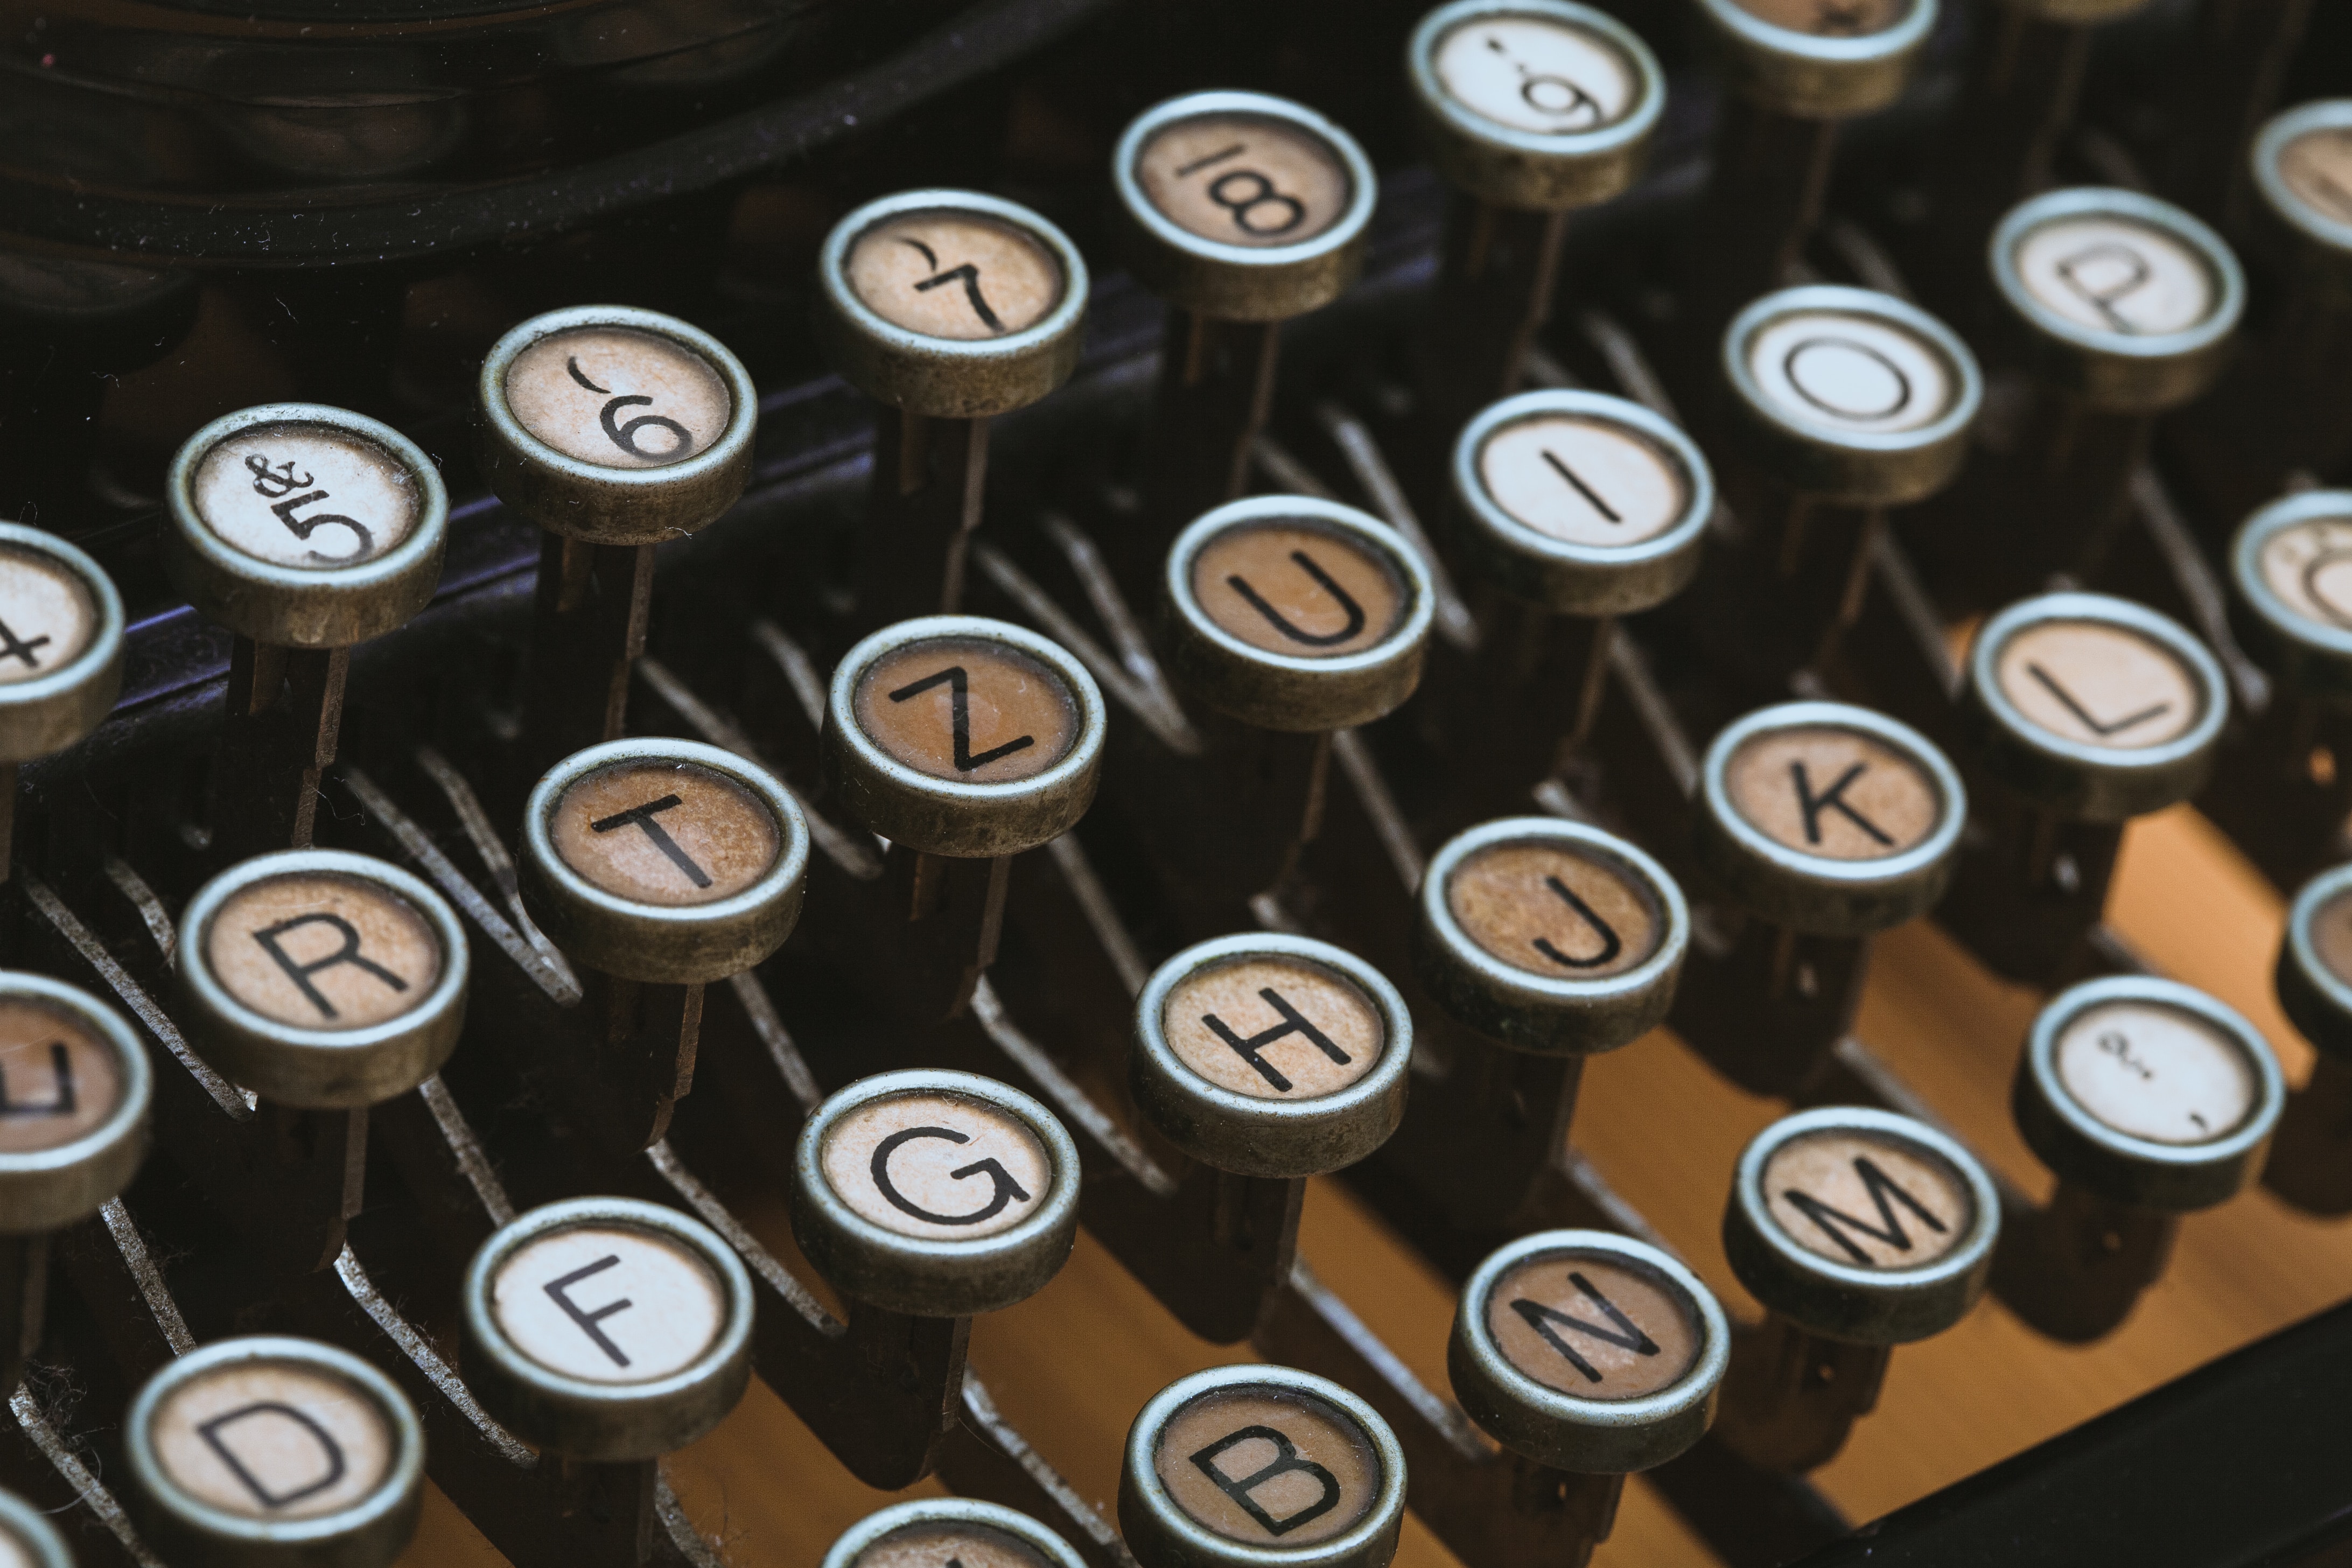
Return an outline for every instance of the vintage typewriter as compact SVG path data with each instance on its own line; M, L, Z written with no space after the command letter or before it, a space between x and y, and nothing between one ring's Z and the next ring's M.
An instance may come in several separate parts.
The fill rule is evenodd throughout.
M68 0L9 7L0 80L0 1563L908 1568L1530 1568L1536 1564L2322 1564L2352 1552L2352 7L2329 0Z

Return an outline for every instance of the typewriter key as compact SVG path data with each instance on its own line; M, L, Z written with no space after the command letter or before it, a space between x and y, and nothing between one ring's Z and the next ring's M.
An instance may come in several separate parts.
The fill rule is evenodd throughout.
M956 1071L903 1070L865 1079L828 1098L803 1125L796 1146L792 1198L793 1234L813 1265L852 1300L912 1317L955 1319L1002 1310L1031 1297L1053 1279L1069 1255L1076 1230L1079 1165L1076 1147L1055 1116L1034 1099L991 1079Z
M65 1541L45 1513L14 1494L0 1490L0 1563L10 1568L75 1568L74 1558Z
M1371 1408L1336 1383L1284 1366L1247 1365L1211 1369L1178 1380L1149 1401L1129 1431L1118 1515L1129 1549L1144 1568L1383 1568L1398 1549L1406 1479L1403 1455L1389 1427Z
M1820 121L1848 119L1884 108L1899 96L1938 16L1936 0L1701 0L1700 14L1734 92L1789 117Z
M18 764L65 751L103 722L120 692L125 616L121 598L109 576L82 551L41 529L0 521L0 882L10 869Z
M528 1443L567 1460L601 1464L646 1464L702 1436L730 1412L749 1384L753 1304L752 1283L742 1263L709 1226L667 1207L625 1198L587 1196L543 1205L520 1215L484 1242L467 1268L463 1287L462 1361L467 1384L493 1415Z
M1785 1117L1751 1141L1738 1164L1722 1229L1727 1255L1737 1278L1768 1310L1765 1323L1737 1335L1717 1430L1734 1450L1766 1468L1797 1472L1817 1467L1839 1451L1855 1420L1874 1408L1893 1346L1941 1333L1967 1315L1986 1289L2000 1222L2000 1195L1976 1160L1954 1140L1909 1118L1867 1108L1827 1108Z
M323 1563L380 1568L399 1557L416 1531L423 1502L425 1438L415 1410L395 1384L363 1361L332 1346L293 1337L256 1336L215 1342L172 1361L144 1384L123 1420L124 1454L146 1523L173 1560L233 1568Z
M2274 989L2281 1009L2316 1053L2310 1079L2288 1097L2263 1173L2264 1184L2283 1198L2310 1212L2333 1215L2352 1211L2352 1157L2347 1156L2346 1133L2352 1122L2352 868L2339 867L2315 878L2295 895L2274 966Z
M1213 91L1191 94L1159 104L1129 124L1113 154L1112 181L1127 220L1129 262L1138 279L1173 306L1167 323L1150 462L1152 526L1132 553L1131 563L1149 567L1160 543L1197 513L1244 494L1251 448L1271 408L1280 322L1321 308L1338 297L1360 273L1377 192L1373 168L1353 139L1330 121L1294 102L1253 92Z
M957 1563L963 1568L1084 1568L1084 1560L1059 1536L1031 1517L1002 1505L970 1499L942 1498L901 1502L878 1510L852 1526L831 1547L819 1568L944 1568Z
M211 422L181 446L168 475L163 562L173 584L206 617L235 632L228 696L231 726L215 795L217 847L240 853L310 845L320 773L336 757L351 647L400 627L429 602L441 576L448 504L437 468L416 445L389 426L360 415L316 405L278 404L248 408Z
M1394 987L1369 963L1328 943L1270 932L1231 936L1196 944L1161 964L1138 998L1129 1081L1140 1113L1179 1149L1215 1170L1239 1176L1286 1180L1339 1170L1368 1156L1395 1131L1402 1116L1412 1033L1411 1016Z
M2273 701L2338 706L2352 700L2352 490L2314 490L2275 500L2248 519L2239 531L2230 552L2231 581L2238 604L2251 613L2259 632L2254 647L2282 686Z
M1541 1465L1580 1475L1616 1476L1653 1468L1678 1457L1706 1433L1732 1342L1728 1323L1715 1297L1686 1267L1652 1245L1602 1231L1555 1230L1522 1237L1488 1257L1465 1284L1448 1345L1448 1368L1455 1396L1480 1427L1511 1451Z

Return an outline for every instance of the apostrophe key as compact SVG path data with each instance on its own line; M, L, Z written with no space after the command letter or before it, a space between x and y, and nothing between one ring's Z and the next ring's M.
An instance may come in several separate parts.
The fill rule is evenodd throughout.
M1854 1422L1875 1407L1894 1346L1939 1334L1967 1316L1985 1291L2003 1217L1996 1188L1973 1156L1958 1142L1919 1121L1882 1110L1831 1107L1786 1117L1761 1132L1741 1154L1723 1224L1724 1245L1733 1272L1768 1310L1764 1323L1737 1331L1716 1430L1728 1446L1761 1468L1795 1471L1818 1468L1841 1450Z
M123 1421L123 1446L143 1526L171 1561L213 1568L305 1568L330 1563L342 1568L388 1568L407 1550L424 1508L425 1436L410 1401L386 1375L358 1357L326 1344L293 1337L257 1336L220 1341L180 1356L153 1375L139 1392Z
M1524 1236L1486 1258L1465 1285L1448 1343L1447 1363L1454 1392L1473 1421L1518 1460L1514 1505L1574 1521L1565 1529L1553 1526L1566 1551L1549 1561L1580 1568L1612 1531L1625 1477L1672 1461L1704 1436L1714 1416L1734 1337L1716 1298L1685 1266L1649 1244L1601 1231L1563 1229Z
M258 1098L250 1162L273 1173L257 1200L271 1206L250 1228L272 1237L271 1257L289 1269L316 1270L331 1265L344 1246L346 1223L363 1208L369 1108L413 1090L444 1065L463 1030L469 974L468 943L455 913L436 892L406 871L360 854L312 849L283 851L246 860L205 883L181 917L175 965L190 1033L210 1066Z
M321 773L337 756L352 647L399 628L429 602L440 579L447 520L447 500L437 466L412 440L373 418L317 405L275 404L248 408L211 422L182 445L167 477L168 525L162 533L165 569L201 615L234 632L225 728L214 779L211 850L225 858L311 844Z
M1704 759L1695 848L1711 889L1728 904L1716 912L1737 921L1726 949L1700 952L1676 1004L1674 1026L1713 1064L1749 1092L1794 1096L1822 1068L1859 1007L1874 936L1934 909L1952 878L1969 807L1959 776L1939 750L1915 730L1866 709L1827 702L1799 702L1758 710L1731 724L1712 742Z
M1975 742L1969 763L1985 780L1974 805L1982 834L1967 842L1941 921L1993 970L2012 979L2052 984L2077 976L2092 960L2086 942L2101 921L2124 827L2131 819L2193 796L2210 773L2230 705L2223 674L2214 657L2176 623L2138 605L2095 594L2052 594L2011 605L1979 628L1967 661L1962 715Z
M853 821L890 842L884 871L866 905L872 923L827 929L838 962L893 1016L925 1024L961 1013L996 953L1013 856L1052 841L1078 823L1094 798L1108 719L1101 693L1083 667L1055 642L1007 623L973 616L939 616L898 623L863 639L835 667L827 699L822 745L832 796Z
M1996 1264L1994 1289L2007 1307L2040 1331L2067 1342L2095 1340L2117 1327L2168 1264L2182 1215L2223 1203L2255 1183L2285 1100L2284 1077L2266 1042L2238 1013L2200 992L2165 980L2123 977L2084 983L2059 994L2036 1016L2017 1068L2012 1101L2018 1130L2058 1181L2044 1207L2012 1220Z
M1129 263L1138 279L1170 305L1148 458L1147 524L1125 555L1140 575L1148 574L1176 531L1200 513L1243 495L1253 444L1271 413L1281 323L1331 303L1360 274L1377 191L1373 168L1352 137L1332 121L1296 102L1253 92L1192 93L1155 106L1128 125L1113 154L1112 181L1128 222Z
M1282 1366L1244 1365L1199 1372L1168 1385L1143 1407L1128 1435L1117 1512L1123 1536L1141 1568L1386 1568L1396 1553L1402 1521L1406 1479L1404 1457L1389 1427L1364 1401L1327 1379Z
M963 607L967 552L982 518L990 420L1033 404L1066 381L1076 366L1089 285L1086 262L1060 228L1022 205L982 194L917 189L867 203L836 223L819 257L819 330L832 360L854 384L883 405L860 554L858 620L866 628L913 616L956 613Z
M1407 70L1423 144L1451 188L1441 272L1422 347L1421 393L1413 417L1441 448L1478 407L1520 391L1527 351L1549 315L1570 215L1620 195L1640 176L1666 99L1664 73L1640 35L1604 12L1566 0L1454 0L1423 17L1407 45Z
M584 1546L582 1568L635 1568L655 1560L662 1458L704 1436L733 1409L750 1384L754 1290L744 1265L710 1228L672 1209L625 1198L585 1197L550 1204L523 1214L485 1241L464 1277L459 1369L487 1412L561 1468L562 1512Z
M700 531L734 504L750 475L758 394L741 363L711 335L667 315L623 306L581 306L531 317L499 339L480 367L477 394L475 447L486 481L509 508L543 531L525 715L524 763L531 774L580 748L621 737L635 661L645 648L656 544Z

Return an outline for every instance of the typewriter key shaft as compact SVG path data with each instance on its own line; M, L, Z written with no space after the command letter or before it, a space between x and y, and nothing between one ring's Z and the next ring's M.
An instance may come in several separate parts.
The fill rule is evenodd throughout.
M2332 1215L2352 1210L2352 868L2340 867L2322 874L2297 891L2274 967L2274 989L2282 1009L2315 1052L2312 1075L2286 1101L2262 1179L2273 1193L2307 1212Z

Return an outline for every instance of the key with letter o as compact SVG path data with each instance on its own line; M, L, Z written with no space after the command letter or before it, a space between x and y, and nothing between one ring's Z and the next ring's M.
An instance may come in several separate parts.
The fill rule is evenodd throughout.
M960 1498L939 1498L901 1502L880 1510L858 1521L834 1542L819 1568L944 1568L952 1562L965 1568L1084 1568L1084 1561L1065 1540L1030 1516L995 1503Z
M0 881L5 881L11 865L18 764L64 752L95 730L111 710L121 688L125 616L121 597L108 575L82 551L45 531L16 523L0 522Z
M1387 1424L1365 1403L1334 1382L1287 1367L1244 1364L1196 1373L1166 1387L1146 1405L1129 1431L1118 1499L1119 1527L1141 1568L1385 1568L1397 1552L1406 1480L1403 1454Z
M2039 1331L2067 1342L2096 1339L2124 1321L2141 1291L2161 1275L2181 1215L2226 1202L2256 1180L2287 1097L2284 1078L2268 1043L2240 1014L2202 993L2170 981L2130 976L2086 982L2058 994L2035 1017L2014 1080L2011 1107L2025 1142L2059 1179L2050 1201L2004 1245L1994 1285L2007 1305Z
M328 1563L382 1568L399 1558L415 1532L423 1505L425 1438L416 1413L398 1387L367 1363L333 1346L294 1337L258 1336L219 1341L183 1355L150 1377L134 1399L123 1422L123 1448L145 1528L173 1561L264 1568Z
M1839 1451L1854 1420L1873 1408L1892 1347L1940 1333L1966 1317L1986 1289L2001 1218L1999 1194L1977 1160L1955 1140L1911 1118L1873 1109L1836 1107L1781 1118L1750 1142L1738 1162L1722 1231L1734 1273L1768 1310L1767 1321L1737 1336L1717 1430L1734 1449L1764 1468L1796 1472L1815 1468Z
M818 330L830 360L852 384L882 405L859 575L859 620L866 626L961 607L970 537L981 523L989 419L1029 406L1068 380L1077 363L1089 287L1089 272L1077 248L1057 226L1026 206L975 192L926 188L868 202L835 223L820 254Z
M1057 1273L1075 1242L1079 1173L1077 1148L1054 1115L1033 1098L991 1079L958 1071L903 1070L864 1079L828 1098L804 1123L796 1146L792 1199L793 1234L811 1263L853 1301L919 1319L961 1319L1010 1307L1037 1292Z
M163 534L164 565L173 586L205 616L235 632L228 696L231 726L214 793L215 846L242 854L310 844L320 777L337 752L351 648L401 627L430 601L441 576L448 504L437 466L407 437L373 418L317 404L274 404L247 408L212 421L182 444L166 478L170 525Z
M24 1355L39 1342L47 1288L47 1252L49 1236L87 1220L128 1187L148 1149L152 1072L142 1045L118 1013L76 987L34 973L0 970L0 1378L22 1378Z
M542 530L527 709L526 751L534 766L622 734L634 661L644 650L656 543L699 531L722 515L740 494L751 471L758 394L741 363L711 335L671 316L624 306L579 306L533 316L499 339L483 363L477 385L476 450L485 479L505 505Z
M2130 818L2164 808L2198 792L2211 768L2231 702L2222 669L2204 646L2170 618L2127 601L2095 594L2050 594L2008 606L1979 628L1966 661L1961 715L1974 740L1975 762L2001 786L1979 804L1991 835L1964 854L1944 922L1997 971L2012 978L2047 982L2059 976L2101 914L2122 830Z
M1244 493L1251 448L1271 404L1280 323L1331 303L1360 274L1378 189L1373 167L1353 138L1332 121L1298 103L1255 92L1206 91L1163 101L1129 123L1112 156L1112 179L1125 218L1128 262L1139 279L1170 304L1148 461L1149 528L1139 531L1129 563L1148 570L1164 542L1194 515Z
M2315 1053L2311 1075L2302 1087L2290 1092L2263 1174L2264 1185L2306 1212L2331 1215L2352 1212L2352 1154L2347 1154L2346 1133L2352 1124L2352 868L2339 866L2317 876L2295 893L2274 966L2274 990L2280 1007Z

